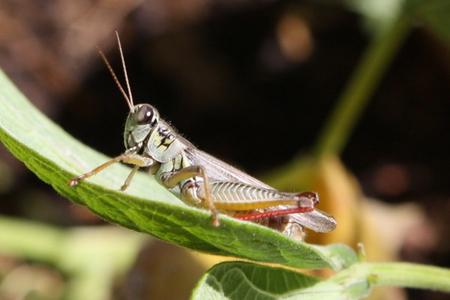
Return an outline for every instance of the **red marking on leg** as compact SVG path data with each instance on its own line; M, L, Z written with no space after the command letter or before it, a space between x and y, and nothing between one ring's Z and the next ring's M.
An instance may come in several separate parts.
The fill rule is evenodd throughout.
M310 212L314 210L314 207L292 207L294 208L276 210L270 211L261 212L245 214L244 215L234 216L234 218L242 220L255 220L274 217L293 214L298 213L305 213Z

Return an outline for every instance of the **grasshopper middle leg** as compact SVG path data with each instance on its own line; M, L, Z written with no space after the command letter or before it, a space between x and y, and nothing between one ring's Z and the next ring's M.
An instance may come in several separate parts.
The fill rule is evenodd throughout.
M217 227L220 225L218 216L218 212L212 200L209 186L210 186L208 177L207 177L205 169L201 166L196 165L192 165L176 171L163 173L160 178L163 184L169 189L174 187L178 184L185 180L197 177L201 177L203 180L204 197L197 194L198 186L193 183L187 183L180 187L183 196L188 202L195 203L200 199L208 208L212 212L213 216L213 225Z

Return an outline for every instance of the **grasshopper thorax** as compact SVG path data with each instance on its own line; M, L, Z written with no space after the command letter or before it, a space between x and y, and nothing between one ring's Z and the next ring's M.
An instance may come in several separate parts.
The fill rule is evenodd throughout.
M128 116L126 121L124 133L124 142L126 149L131 149L133 148L137 150L137 152L145 146L144 144L154 129L158 127L159 119L159 114L157 110L152 106L148 104L138 104L133 107Z

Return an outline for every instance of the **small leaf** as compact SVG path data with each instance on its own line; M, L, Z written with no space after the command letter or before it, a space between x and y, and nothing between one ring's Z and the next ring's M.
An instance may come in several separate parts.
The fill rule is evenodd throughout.
M228 262L216 265L205 274L198 284L191 297L193 300L198 299L206 300L211 299L275 299L329 300L336 299L359 299L347 291L345 285L309 276L286 269L241 262Z
M314 246L292 240L275 231L249 222L240 221L222 215L220 228L212 226L211 214L206 211L186 206L147 174L141 172L136 175L126 193L117 190L123 183L131 169L121 165L114 166L75 187L68 187L66 182L75 176L86 172L109 159L85 146L70 136L29 103L25 98L0 71L0 139L10 151L41 179L51 185L62 195L81 205L87 206L94 212L106 220L137 231L145 232L166 241L195 250L208 253L240 257L259 261L276 263L299 268L331 268L336 270L344 268L356 260L355 253L348 247L338 244L325 247Z
M192 299L282 299L321 300L362 299L369 295L373 287L382 286L399 287L422 288L446 292L450 292L450 270L438 267L407 263L369 263L363 262L357 263L325 280L312 277L286 269L241 262L227 262L215 266L208 271L199 282L192 295Z

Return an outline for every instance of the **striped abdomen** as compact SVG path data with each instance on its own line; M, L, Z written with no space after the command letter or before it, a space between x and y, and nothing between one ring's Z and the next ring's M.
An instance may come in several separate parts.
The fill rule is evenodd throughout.
M314 193L288 193L280 192L276 190L257 187L250 185L236 182L222 181L214 181L209 184L210 187L211 199L217 209L228 210L249 210L262 209L282 205L301 207L309 207L313 208L318 202L318 196ZM204 197L204 190L202 186L199 191L200 196Z

